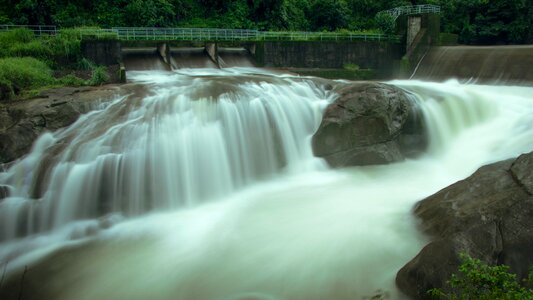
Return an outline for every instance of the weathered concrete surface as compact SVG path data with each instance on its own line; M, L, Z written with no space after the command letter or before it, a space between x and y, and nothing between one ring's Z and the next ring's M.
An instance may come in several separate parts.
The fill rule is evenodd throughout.
M415 299L428 299L427 289L444 287L451 274L456 272L459 264L459 253L464 252L489 264L502 264L509 265L512 272L523 278L527 276L529 267L533 265L533 185L533 151L517 158L485 166L466 179L458 182L421 201L415 206L414 213L421 221L421 229L434 239L418 255L398 272L396 283L403 292Z
M355 82L348 85L335 88L340 97L326 109L321 125L313 137L312 141L314 154L325 159L331 166L338 167L389 163L402 160L407 156L414 156L426 147L426 140L424 127L416 107L408 98L404 92L398 88L390 85L374 82Z
M122 60L121 47L121 43L117 40L89 40L85 39L81 41L81 50L82 56L99 65L114 65L119 64Z
M399 62L404 52L401 44L386 42L356 41L339 41L323 42L319 41L303 42L279 41L281 42L267 42L257 43L255 58L259 65L267 67L321 68L342 68L347 64L353 64L357 65L362 69L370 69L375 70L376 74L379 78L391 78L398 70L399 66Z

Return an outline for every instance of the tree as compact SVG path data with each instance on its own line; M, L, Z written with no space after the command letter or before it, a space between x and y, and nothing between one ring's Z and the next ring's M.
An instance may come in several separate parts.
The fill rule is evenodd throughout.
M166 0L134 0L124 7L124 12L125 26L131 26L160 27L169 26L173 23L175 14L173 6Z
M311 15L310 16L311 29L318 31L327 30L331 31L335 30L339 28L345 28L348 24L349 14L349 10L347 5L344 0L318 0L313 3L310 10Z

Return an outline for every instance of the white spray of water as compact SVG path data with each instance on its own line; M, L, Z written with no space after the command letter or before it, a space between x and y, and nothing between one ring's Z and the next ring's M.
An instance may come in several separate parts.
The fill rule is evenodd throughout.
M178 129L185 125L178 119L165 127L169 113L193 124L188 142L202 141L202 132L212 133L213 119L231 118L236 123L222 122L229 130L219 138L203 142L212 147L232 141L233 148L226 150L225 159L230 150L239 153L236 160L216 161L221 158L206 148L211 164L224 164L211 167L219 174L230 177L216 179L213 188L220 187L211 197L211 203L126 220L89 239L89 244L73 250L69 258L57 255L41 264L55 264L61 266L46 283L46 292L55 299L359 299L376 294L379 289L394 299L402 298L393 284L396 271L418 252L425 242L417 233L409 210L415 202L468 175L485 163L514 156L533 149L532 88L467 86L454 83L393 82L412 93L422 107L431 137L429 153L421 158L391 165L331 171L322 170L311 157L308 138L320 121L317 116L329 96L308 83L281 76L250 81L236 94L221 93L217 106L206 102L189 103L186 111L169 99L177 79L189 89L180 89L181 95L188 95L218 81L228 84L223 72L202 70L202 75L214 75L218 77L195 77L185 84L186 77L180 75L173 79L167 76L154 84L155 96L146 98L140 106L143 113L133 110L113 126L122 126L139 118L148 118L158 131L127 132L134 138L126 149L135 149L136 142L151 135L161 135L159 157L148 160L164 171L168 164L194 173L203 167L200 160L197 167L170 163L178 158L184 137ZM284 156L277 168L247 167L271 159L264 151L265 127L284 135L281 139ZM262 115L251 108L254 97L267 99L284 114L270 113L271 123L260 123L250 131L250 113L258 123ZM108 149L92 154L86 163L97 161L94 157L122 154L125 150L112 150L117 137ZM54 143L55 139L49 136L28 159L38 160L38 151ZM65 238L67 231L54 230L48 240ZM244 188L235 194L223 189L225 183ZM150 201L174 199L170 191L158 191L163 196ZM138 80L155 81L153 74L139 74ZM36 245L46 234L26 238ZM15 249L15 241L2 244L2 249ZM90 225L70 222L67 218L63 227ZM4 202L29 201L20 195ZM159 187L172 191L172 182L165 182ZM31 253L19 259L19 265L31 259ZM259 182L263 174L277 174ZM87 145L83 155L95 150ZM176 207L166 201L161 207ZM232 70L232 77L243 72ZM71 159L76 166L83 161ZM180 139L167 141L176 134ZM189 153L197 154L201 147ZM151 145L154 140L142 141ZM143 149L148 154L152 147Z

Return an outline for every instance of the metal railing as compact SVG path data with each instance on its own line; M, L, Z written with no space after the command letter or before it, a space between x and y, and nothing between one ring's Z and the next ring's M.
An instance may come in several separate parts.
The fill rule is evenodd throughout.
M231 29L193 28L155 28L133 27L117 27L111 29L117 33L119 39L124 40L170 40L193 41L301 41L324 40L355 40L400 41L398 36L379 34L322 32L279 32L251 30Z
M0 25L0 31L5 31L24 28L31 30L36 36L49 35L55 35L59 32L56 26L48 25Z
M441 13L441 9L439 5L434 5L426 4L424 5L404 6L398 7L383 11L382 11L377 14L387 14L393 17L394 21L401 15L411 15L431 13Z
M168 41L174 40L179 41L206 41L210 42L225 41L248 41L252 42L259 41L354 41L358 40L371 41L384 41L399 42L401 37L394 35L387 35L376 33L353 33L331 32L282 32L239 29L190 28L175 28L121 27L115 27L110 29L88 28L77 28L70 31L70 34L79 34L80 38L88 37L105 38L113 38L121 40L145 40ZM52 35L60 35L62 31L53 26L30 26L0 25L0 31L18 28L27 28L33 31L38 37L45 34Z

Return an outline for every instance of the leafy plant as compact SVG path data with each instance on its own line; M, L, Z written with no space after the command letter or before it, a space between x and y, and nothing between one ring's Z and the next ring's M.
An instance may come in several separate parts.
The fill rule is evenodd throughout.
M533 299L533 290L522 287L517 280L516 275L509 272L509 267L504 265L490 266L477 259L471 257L463 253L460 255L461 263L458 274L453 274L448 282L451 292L446 292L441 289L432 289L427 292L436 299L465 300L528 300ZM533 271L529 276L533 278Z
M387 34L391 34L394 32L396 24L393 16L390 15L385 13L380 13L376 15L375 19L378 26L381 29L383 33Z
M90 85L101 85L105 83L109 80L109 76L107 70L107 68L103 66L98 66L93 69L91 78L89 82Z
M69 86L80 86L85 85L86 82L83 79L79 78L72 74L69 74L59 79L59 82L64 85Z

